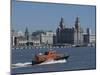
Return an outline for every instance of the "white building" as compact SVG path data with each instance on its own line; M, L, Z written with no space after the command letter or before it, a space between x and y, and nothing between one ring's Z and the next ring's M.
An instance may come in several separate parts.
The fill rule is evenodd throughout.
M24 36L24 33L22 31L18 31L17 33L19 37L22 36Z
M25 46L27 42L26 38L21 36L19 37L17 37L17 46Z
M11 45L14 46L15 46L15 38L21 37L19 38L24 37L24 35L22 31L20 31L16 32L15 30L11 30ZM16 42L21 44L22 42L22 45L25 41L24 40L20 40L20 42L18 38L18 41L16 38Z
M15 45L14 41L15 39L16 36L17 38L18 34L15 30L11 30L11 45L14 46Z
M40 37L41 44L53 44L53 34L54 36L53 32L44 32L46 33L42 33Z
M94 43L95 45L96 40L95 35L90 35L90 43Z

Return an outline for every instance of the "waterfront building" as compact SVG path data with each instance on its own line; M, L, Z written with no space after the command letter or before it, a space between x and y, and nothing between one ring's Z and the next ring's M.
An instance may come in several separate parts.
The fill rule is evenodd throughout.
M55 32L53 35L53 44L56 44L57 42L57 37Z
M83 38L84 42L83 40L84 44L89 44L90 43L90 39L91 31L88 27L86 30L86 33L83 35L84 39Z
M84 45L88 45L95 46L96 42L96 40L95 36L96 38L95 34L92 34L90 29L88 28L87 27L86 32L84 35Z
M81 28L80 19L79 17L76 17L75 25L74 32L74 44L78 45L82 45L83 43L83 29Z
M17 32L16 31L14 35L13 33L13 46L18 46L19 44L19 38L25 37L24 36L24 34L20 31Z
M89 43L88 40L89 39L87 34L84 34L83 37L83 41L85 45Z
M40 36L40 43L46 45L52 45L53 43L53 32L44 32L46 33L42 33Z
M13 30L11 34L13 35L11 37L12 41L12 46L27 46L32 45L32 41L29 36L30 36L28 30L28 28L26 26L25 34L24 36L23 32L20 31L16 32Z
M33 43L33 46L40 46L40 35L35 35L37 36L31 36L31 39Z
M15 30L11 30L11 46L13 46L17 45L17 40L18 34Z
M77 16L75 23L75 27L70 28L66 27L68 28L65 27L63 18L62 17L59 25L59 26L56 31L57 41L57 43L61 44L65 44L63 43L68 44L82 44L83 42L83 36L82 32L83 34L82 29L80 26L79 16L78 18Z
M95 34L91 34L90 37L90 42L91 44L95 44L96 42L96 38Z
M25 37L23 36L18 36L20 37L16 37L15 42L16 40L17 45L14 46L26 46L27 41Z
M55 33L51 31L45 31L41 30L33 32L32 35L29 35L29 32L27 27L26 27L24 35L21 31L18 32L13 31L15 30L10 31L12 32L11 35L12 33L11 40L12 46L41 46L56 45L69 45L67 46L72 45L81 45L85 44L86 45L90 43L94 43L95 45L95 35L93 35L92 36L91 31L88 27L86 30L86 32L87 33L83 34L83 29L81 28L80 19L81 18L77 17L76 16L75 23L74 27L70 27L69 29L69 27L65 27L64 20L65 19L61 18L58 28L57 28Z

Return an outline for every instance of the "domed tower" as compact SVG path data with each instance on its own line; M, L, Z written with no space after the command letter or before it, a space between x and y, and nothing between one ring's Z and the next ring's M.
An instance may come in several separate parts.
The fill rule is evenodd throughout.
M81 44L83 40L82 29L80 26L80 20L79 16L77 16L75 22L75 44L79 45L80 44Z
M80 20L79 16L77 17L76 18L75 24L75 28L79 33L80 29Z
M64 20L61 16L61 20L59 25L61 29L64 29L65 28L64 21Z
M59 26L56 31L57 38L57 42L60 43L61 43L61 38L62 40L61 35L62 31L65 29L64 20L61 16L61 19L59 23Z

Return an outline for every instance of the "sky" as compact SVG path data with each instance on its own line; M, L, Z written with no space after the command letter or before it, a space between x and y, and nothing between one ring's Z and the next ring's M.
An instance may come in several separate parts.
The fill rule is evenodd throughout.
M93 34L95 33L95 29L96 15L95 6L83 5L76 5L66 4L62 4L46 3L30 2L23 2L12 0L12 4L11 17L11 28L17 31L20 31L25 32L26 27L28 27L29 32L31 33L37 30L51 30L55 32L57 28L59 25L59 23L62 16L64 19L64 23L66 27L74 27L76 18L78 15L80 18L80 22L81 26L83 29L84 31L86 28L90 28L91 29Z

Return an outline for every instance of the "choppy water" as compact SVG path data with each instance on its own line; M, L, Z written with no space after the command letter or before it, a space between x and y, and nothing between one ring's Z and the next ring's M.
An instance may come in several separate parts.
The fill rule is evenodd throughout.
M31 62L34 55L34 54L38 54L40 52L44 52L49 49L46 48L40 49L16 49L18 50L12 49L12 65L11 63L12 67L11 70L12 74L23 73L30 73L45 72L50 72L59 71L63 71L67 70L65 71L76 70L80 70L91 69L95 69L96 67L96 51L95 47L78 47L76 48L54 48L54 51L55 49L58 53L62 53L70 55L69 59L66 61L65 59L56 61L52 61L46 62L39 64L31 66Z

